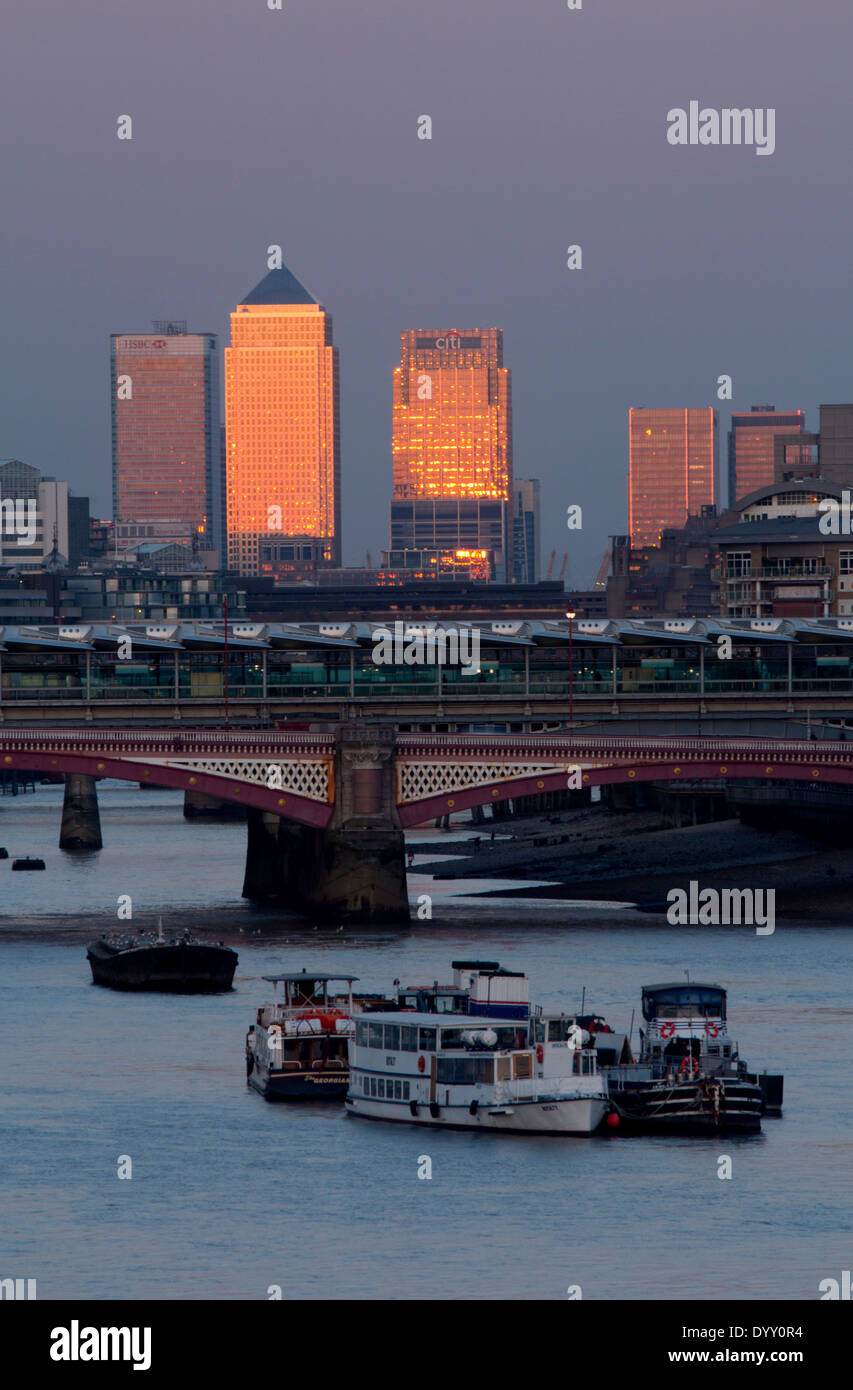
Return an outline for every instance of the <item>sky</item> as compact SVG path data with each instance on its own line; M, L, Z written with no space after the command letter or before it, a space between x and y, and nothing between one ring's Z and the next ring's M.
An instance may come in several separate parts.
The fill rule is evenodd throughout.
M568 551L567 583L589 587L611 534L627 530L627 414L629 406L718 406L723 479L728 411L762 403L807 411L807 428L816 429L818 403L852 401L849 288L853 199L850 81L853 6L829 0L585 0L577 11L564 0L283 0L279 11L263 0L6 0L0 49L0 286L0 458L19 457L92 497L94 514L109 517L111 504L109 334L149 331L152 319L185 318L191 331L217 332L226 346L229 312L266 273L267 246L282 245L285 262L332 314L340 354L343 563L359 564L388 545L392 379L402 329L500 326L513 382L515 475L542 481L542 556ZM695 100L705 107L775 108L776 149L768 158L749 147L673 146L667 142L667 112ZM582 506L583 529L567 530L567 507ZM132 116L133 140L116 139L118 117ZM582 245L582 270L567 269L567 247ZM733 379L731 402L716 399L720 374ZM418 140L418 117L432 117L433 139Z

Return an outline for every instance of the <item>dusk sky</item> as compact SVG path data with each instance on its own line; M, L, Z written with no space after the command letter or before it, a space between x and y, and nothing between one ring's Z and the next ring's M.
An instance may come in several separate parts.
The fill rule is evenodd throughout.
M152 318L185 318L191 331L215 331L225 347L231 308L267 273L266 248L280 243L288 265L332 314L340 354L344 564L359 564L388 545L392 380L402 328L501 327L513 382L515 475L543 482L543 557L569 550L568 583L589 587L611 533L626 531L628 406L719 406L722 477L729 410L761 403L807 410L807 428L816 429L818 403L852 401L849 289L853 218L850 95L853 7L835 0L585 0L579 12L556 0L290 0L274 12L265 0L9 1L4 14L2 53L2 306L0 458L18 457L90 494L95 515L111 515L109 334L149 331ZM749 147L673 147L667 143L667 112L695 100L705 107L776 108L776 149L768 158ZM583 531L566 530L568 505L583 506ZM717 401L717 377L733 377L733 400ZM567 269L567 246L583 247L583 270ZM133 140L117 140L117 118L132 116ZM433 118L432 141L416 138L421 114Z

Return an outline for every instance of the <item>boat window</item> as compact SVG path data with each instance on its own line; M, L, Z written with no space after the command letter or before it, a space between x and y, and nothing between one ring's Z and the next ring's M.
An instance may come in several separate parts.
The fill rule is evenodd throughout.
M490 1057L442 1058L438 1058L436 1079L438 1083L471 1085L481 1083L491 1083L494 1078L494 1059Z
M394 1099L402 1099L402 1082L397 1078L394 1083Z
M371 1023L368 1026L368 1046L372 1048L381 1049L383 1046L383 1024Z
M720 1056L720 1050L719 1046L715 1045L709 1045L707 1051L709 1056Z
M539 1019L533 1020L533 1041L540 1043L544 1043L546 1039L546 1033L545 1022Z
M400 1048L400 1029L399 1025L391 1025L385 1024L385 1039L384 1046L386 1050L393 1051L398 1051Z
M416 1010L418 1006L417 994L405 994L401 993L398 997L398 1003L402 1009Z
M412 1052L417 1051L417 1028L412 1026L400 1026L400 1049L404 1051L408 1051Z
M385 1095L385 1083L384 1078L378 1078L378 1096L383 1099Z
M419 1029L420 1035L419 1045L421 1051L435 1051L436 1047L436 1030L433 1028L422 1028Z
M373 1098L377 1095L377 1082L375 1076L370 1079L370 1093Z
M359 1046L368 1046L369 1025L365 1022L360 1021L356 1023L356 1041Z
M410 1083L407 1081L403 1081L403 1091L402 1096L403 1100L409 1101L410 1095Z
M435 1001L435 1011L438 1013L445 1013L454 1014L466 1011L460 1005L459 995L437 995Z
M499 1057L496 1059L497 1065L497 1080L502 1081L509 1080L511 1076L511 1062L509 1057Z

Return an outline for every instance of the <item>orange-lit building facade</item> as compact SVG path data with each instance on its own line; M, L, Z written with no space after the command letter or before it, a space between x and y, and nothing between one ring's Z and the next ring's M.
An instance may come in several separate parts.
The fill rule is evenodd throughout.
M157 326L161 331L145 334L111 334L113 512L115 521L143 527L155 526L159 539L187 543L196 532L202 549L221 551L221 471L219 451L219 382L216 335L187 333L184 323L172 320Z
M757 489L771 485L774 481L775 440L778 435L790 436L803 433L805 429L805 412L801 410L783 412L770 405L752 406L750 412L733 412L728 442L728 500L730 506Z
M708 407L693 409L665 409L631 408L629 412L629 530L632 547L658 546L664 528L681 528L689 515L700 515L703 507L714 505L718 439L717 412Z
M225 350L225 390L226 422L225 458L229 568L246 575L301 576L328 565L340 565L340 462L338 353L332 342L332 318L286 268L271 271L231 314L231 346Z
M445 331L412 330L401 333L401 363L394 371L393 402L393 494L395 498L443 497L508 499L512 481L512 422L510 370L503 366L503 334L499 328Z

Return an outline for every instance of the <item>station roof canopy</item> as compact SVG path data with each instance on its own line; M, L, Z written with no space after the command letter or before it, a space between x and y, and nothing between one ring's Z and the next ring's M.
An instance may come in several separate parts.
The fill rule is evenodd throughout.
M704 647L715 646L719 635L729 635L736 641L767 645L782 644L828 645L853 642L853 617L807 618L676 618L664 617L641 619L575 619L572 624L572 643L577 648ZM0 651L111 652L128 637L139 653L222 652L225 647L225 626L222 620L168 620L157 621L52 623L0 625ZM351 621L344 616L339 622L287 623L241 620L228 622L228 648L236 652L291 651L295 653L354 652L372 648L381 637L394 636L395 622ZM398 619L404 643L429 633L464 636L478 633L481 649L568 648L569 620L446 621Z

